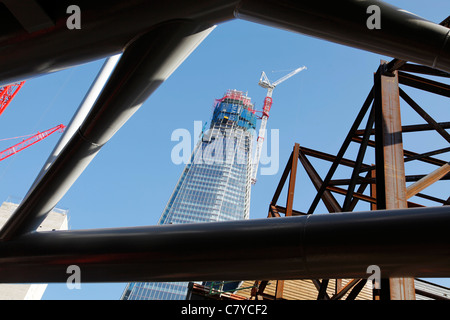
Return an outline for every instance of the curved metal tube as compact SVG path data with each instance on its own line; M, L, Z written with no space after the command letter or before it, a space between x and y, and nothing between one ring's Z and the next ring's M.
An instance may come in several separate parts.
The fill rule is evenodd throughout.
M81 9L81 30L69 30L65 24L69 16L65 10L73 3L68 0L48 0L39 2L42 8L55 22L53 27L30 33L11 21L11 13L0 10L0 85L59 70L119 53L138 36L147 32L157 25L169 21L180 19L190 20L200 24L214 25L234 19L235 17L297 32L361 49L433 67L450 72L450 52L449 29L377 0L343 0L337 1L297 0L172 0L169 5L161 1L137 0L132 1L114 0L78 0L77 3ZM371 5L378 5L381 11L381 30L371 30L367 29L367 8Z
M151 93L164 81L168 78L171 74L211 31L212 28L187 21L174 21L162 25L140 37L127 47L105 86L86 118L48 170L29 192L17 209L0 231L0 240L9 240L18 235L36 230L45 217L49 213L96 155L102 147L116 132L139 108Z
M101 91L109 78L121 56L121 54L117 54L106 59L97 76L88 91L76 112L56 145L42 168L30 189L31 190L45 173L60 153L66 144L67 144L83 122L92 108Z
M450 72L450 29L426 20L416 15L381 1L372 0L308 1L284 0L243 0L236 10L236 17L255 22L316 37L325 40L400 59L425 65ZM380 8L380 29L369 29L366 22L370 16L367 12L368 7L374 5Z
M368 278L367 269L371 264L379 266L382 277L408 276L413 277L450 277L450 239L447 234L450 224L450 207L438 207L387 211L326 214L270 219L261 219L214 223L170 225L114 229L37 232L21 236L14 240L0 243L0 282L64 282L68 279L67 267L74 264L80 268L81 282L172 281L215 280L271 280L275 274L278 279L351 278Z

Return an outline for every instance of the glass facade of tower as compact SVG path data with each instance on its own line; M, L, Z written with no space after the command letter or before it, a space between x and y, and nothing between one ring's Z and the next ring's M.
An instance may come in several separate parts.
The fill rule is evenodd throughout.
M253 135L256 125L256 116L249 98L242 92L235 90L228 90L223 98L215 101L214 110L209 129L203 133L192 154L189 162L186 166L162 214L158 224L173 224L224 221L246 219L249 215L252 167L252 147ZM172 282L168 283L152 282L150 283L132 283L128 284L121 299L126 300L182 300L186 298L188 287L188 282Z

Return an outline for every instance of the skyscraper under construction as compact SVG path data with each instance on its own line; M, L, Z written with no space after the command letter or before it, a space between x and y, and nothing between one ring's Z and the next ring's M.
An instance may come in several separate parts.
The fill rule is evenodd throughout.
M209 129L204 132L193 150L190 160L183 171L179 180L162 214L158 224L170 224L208 222L247 219L249 215L252 171L252 148L253 134L256 128L256 115L250 98L241 91L233 90L228 90L222 98L215 101L213 114ZM125 289L122 299L127 300L181 300L186 298L188 283L184 282L158 283L129 283Z

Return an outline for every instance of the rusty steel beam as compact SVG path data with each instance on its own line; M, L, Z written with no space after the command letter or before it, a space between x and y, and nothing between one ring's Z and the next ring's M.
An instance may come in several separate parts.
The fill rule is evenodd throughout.
M366 182L361 183L356 193L359 194L363 194L365 190L369 184L367 181L371 174L370 170L369 172L366 173L366 177L364 178L362 178L366 180ZM359 200L358 198L354 197L351 203L350 204L349 211L353 211Z
M322 200L330 213L335 212L342 212L342 208L332 194L327 189L327 187L304 154L301 147L299 154L299 158L301 162L311 181L318 192L323 188L326 190L322 194Z
M291 169L293 160L293 152L291 152L289 159L285 168L278 184L271 202L271 204L276 204L286 181Z
M450 143L450 134L445 130L441 127L439 125L428 113L424 110L410 97L400 88L399 87L399 91L400 95L414 110L415 111L437 131L446 141Z
M398 76L390 77L382 74L382 65L375 76L375 99L376 105L375 112L377 117L375 126L376 132L376 138L375 142L376 146L377 198L378 202L377 205L379 209L407 208L406 204L405 191L406 185L404 169L403 145L402 140L401 126L400 105L398 87Z
M350 144L355 133L367 112L372 103L374 95L374 88L372 87L365 101L349 131L342 145L325 178L308 211L308 213L313 213L318 203L326 189L326 187L333 176L339 164Z
M425 199L439 203L446 205L448 204L448 200L445 200L441 199L431 196L420 193L415 194L416 197L420 197L424 199Z
M353 170L350 183L348 189L344 202L343 207L343 211L350 211L350 207L352 203L353 194L356 185L356 181L359 177L360 169L361 169L363 160L366 152L370 134L369 135L369 130L373 127L375 115L374 113L374 109L372 106L367 122L365 130L366 131L363 137L362 142L359 149Z
M398 71L398 83L405 85L429 92L447 97L450 97L450 85L445 84L435 81L424 78L400 71Z
M375 199L377 198L376 189L376 170L373 170L369 172L372 179L373 177L374 181L374 182L370 184L370 197L374 198ZM370 210L377 210L377 204L376 202L370 204Z
M351 289L361 280L359 279L354 279L349 282L335 294L329 299L334 300L338 300L340 299Z
M376 199L366 195L354 192L353 197L370 203L376 203L377 200ZM346 195L348 191L345 189L333 186L327 186L327 190L331 191L344 195Z
M364 287L366 285L367 279L359 279L358 283L356 284L349 294L346 300L354 300Z
M333 162L337 161L337 156L327 153L321 151L315 150L308 148L302 146L301 149L304 154L308 156L312 156L312 157L327 161ZM338 165L342 165L353 168L356 164L356 161L341 157L339 161L338 160ZM369 168L372 167L366 164L362 164L362 168ZM370 146L370 142L369 140L369 144Z
M272 205L269 205L269 209L268 218L277 217L281 217L278 211L278 208L274 205L270 204Z
M408 125L402 126L402 132L404 133L411 132L428 131L435 130L435 127L429 124L419 124L415 125ZM437 122L437 123L441 128L446 129L450 129L450 122ZM366 130L362 129L359 129L361 130L357 130L355 134L360 136L364 134ZM375 135L375 130L373 129L369 131L371 135Z
M286 205L286 216L292 216L293 201L294 197L297 168L298 161L299 155L299 149L300 147L298 143L295 143L292 153L292 157L290 173L289 181L287 198Z
M282 213L286 215L286 208L282 206L278 205L270 205L271 209L274 214L271 216L276 217L281 217L280 213ZM292 216L304 215L308 215L306 213L292 209Z
M332 179L329 184L330 186L343 185L348 185L351 183L351 179ZM356 181L356 184L362 184L375 182L375 180L376 179L359 177Z
M324 279L320 282L320 286L317 298L317 300L321 300L325 299L326 291L328 287L329 281L329 279Z
M410 161L409 158L411 158L411 160L417 160L431 164L435 165L440 166L444 165L447 162L442 160L428 156L428 152L426 155L403 149L404 156L409 157L404 160L405 162ZM362 139L363 138L357 137L356 136L352 138L352 141L356 142L361 143ZM368 142L368 146L375 147L376 147L376 145L375 141L371 140ZM363 168L362 167L361 172L365 171L370 170L373 168L369 166L367 167ZM448 152L448 148L440 150L443 152Z
M438 168L432 172L411 185L406 188L406 198L409 199L435 182L439 180L450 172L450 162L449 162L444 165L443 166Z
M332 179L329 184L330 186L345 185L349 185L351 181L350 179ZM406 175L405 178L406 182L416 182L426 176L425 174L416 174L414 175ZM361 184L361 185L369 183L375 183L375 179L373 178L363 177L359 177L358 181L357 179L357 184ZM440 180L450 180L450 174L445 174L447 175L442 176Z
M439 70L426 66L407 63L404 64L404 65L399 68L399 70L415 73L425 74L426 75L437 76L441 77L450 78L450 73Z
M275 294L275 300L279 300L283 298L284 284L284 280L278 280L276 285Z
M431 164L439 166L443 166L446 162L442 160L429 156L429 154L438 154L435 152L430 152L422 154L419 154L408 150L404 150L404 154L407 158L404 159L404 163L413 160L417 160ZM448 148L445 149L441 149L440 151L448 152Z
M377 200L377 209L403 209L408 207L406 195L406 186L404 166L403 144L402 139L399 87L399 80L398 71L394 71L392 76L385 75L384 72L386 65L383 61L378 70L374 76L374 102L376 119L375 124L376 152L376 172L377 182L376 186ZM402 277L396 278L391 277L389 280L389 296L391 300L415 300L414 282L413 278Z

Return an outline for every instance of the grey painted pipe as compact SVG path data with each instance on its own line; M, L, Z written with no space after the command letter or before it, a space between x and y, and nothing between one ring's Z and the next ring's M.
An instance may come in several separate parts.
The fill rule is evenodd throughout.
M147 98L162 82L166 80L179 65L202 41L211 32L212 28L185 21L177 21L168 24L164 24L139 38L127 47L105 86L83 123L64 148L44 175L29 193L0 231L0 240L6 240L23 233L35 231L48 213L49 213L96 155L102 147L142 104Z
M79 128L92 108L100 93L110 76L122 54L117 54L106 59L99 72L81 103L80 104L75 114L67 126L57 144L46 161L34 182L29 191L30 192L48 169Z
M307 1L287 0L243 0L236 9L236 17L255 22L316 37L325 40L364 50L429 66L450 72L450 29L426 20L414 14L378 0ZM372 5L378 6L380 15L380 29L368 29L367 22L373 13L368 7Z
M379 266L382 277L450 277L450 239L447 232L450 227L450 207L428 207L410 209L311 215L282 218L246 220L240 221L109 229L44 232L34 232L0 244L0 282L10 283L65 282L69 276L67 268L72 265L79 266L81 282L123 282L219 280L259 280L329 278L368 278L367 267L374 265Z
M19 26L9 24L7 19L0 19L0 29L4 30L0 39L0 85L59 70L90 61L119 53L138 36L165 22L178 19L184 19L212 25L231 20L235 17L297 32L361 49L434 67L450 73L450 52L449 29L426 20L380 1L372 0L343 0L337 1L297 0L171 0L170 6L160 1L137 0L133 1L113 0L80 0L76 2L82 9L82 28L78 30L68 30L66 23L67 17L66 8L73 3L68 0L47 0L41 4L51 15L56 24L42 32L28 33ZM381 29L369 30L367 26L368 13L367 8L371 5L378 5L381 10Z

